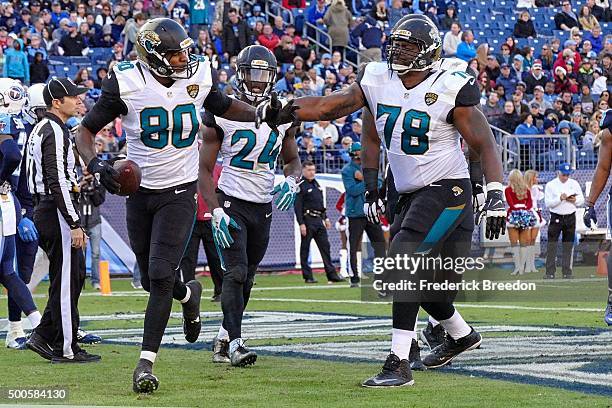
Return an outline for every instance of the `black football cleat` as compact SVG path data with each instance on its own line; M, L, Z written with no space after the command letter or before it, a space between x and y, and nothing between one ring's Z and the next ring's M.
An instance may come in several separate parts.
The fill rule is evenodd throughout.
M137 393L150 394L157 390L159 386L159 381L156 376L152 372L152 364L148 361L144 361L141 359L138 364L133 374L133 391Z
M331 274L327 277L329 283L345 282L345 279L341 277L335 273Z
M401 360L394 353L390 353L387 358L380 373L366 380L362 384L363 387L398 387L412 385L414 384L409 361L407 360Z
M438 368L448 364L457 356L463 352L475 349L479 347L482 341L481 335L472 328L472 331L467 335L455 341L450 335L446 335L443 343L432 350L423 360L424 365L429 369Z
M30 350L35 352L45 359L51 361L54 357L53 350L49 344L39 335L34 331L30 336L26 342L26 348Z
M417 340L413 339L411 345L409 356L409 361L411 370L416 371L422 371L427 370L423 363L420 356L420 348L418 344Z
M229 341L215 337L213 340L213 352L212 361L215 363L230 363L229 350Z
M185 336L185 338L188 342L193 343L198 339L201 329L200 310L200 306L202 287L199 281L195 280L192 280L186 283L186 286L190 288L191 294L189 300L185 303L182 304L183 310L183 329Z
M54 356L50 363L55 364L76 364L93 363L101 361L101 356L97 355L91 354L82 349L74 353L73 358L69 358L62 356Z
M312 278L307 278L309 279L305 279L305 283L308 284L315 284L319 282L316 279Z
M420 331L420 338L422 342L426 345L432 350L442 343L446 334L444 329L440 323L434 327L430 321L425 328Z
M234 351L230 353L230 361L232 366L239 367L244 367L255 364L257 358L257 354L245 347L245 343L239 338L239 345Z

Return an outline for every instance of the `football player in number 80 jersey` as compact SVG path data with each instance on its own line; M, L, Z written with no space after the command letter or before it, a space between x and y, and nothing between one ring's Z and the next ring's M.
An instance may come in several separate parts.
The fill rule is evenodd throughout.
M109 192L117 193L120 187L115 178L117 174L110 163L96 157L94 139L96 133L117 117L122 116L122 126L126 133L129 160L136 162L143 172L140 190L128 197L126 205L128 236L142 275L141 284L150 294L144 321L144 333L140 359L133 374L133 390L139 393L148 393L157 389L159 382L152 369L170 313L173 298L181 302L183 309L183 327L187 341L196 342L201 328L199 308L202 285L195 280L183 284L176 274L181 258L189 239L196 212L196 181L198 177L198 149L196 140L201 124L200 110L202 106L221 117L242 122L255 122L255 109L251 105L229 98L217 89L214 73L209 59L190 54L193 41L177 22L165 17L147 21L138 32L135 46L138 58L136 62L126 61L116 64L103 81L101 97L84 119L77 135L77 148L90 173L96 175ZM274 126L282 119L281 108L266 106L263 119L259 116L259 124L263 120Z
M295 138L295 128L290 124L279 126L277 131L264 124L258 130L252 125L215 117L212 112L206 112L203 142L200 152L200 189L213 215L213 234L216 246L220 249L224 273L221 300L224 317L218 336L214 339L213 362L230 362L234 366L243 366L255 363L256 354L245 347L241 337L241 325L243 313L248 301L256 270L264 255L268 245L272 211L272 200L275 193L277 209L284 210L291 208L297 192L301 169ZM242 101L253 104L268 98L275 83L277 64L275 57L267 48L257 45L252 45L242 50L237 57L237 78L238 92ZM212 173L218 152L223 156L223 170L218 182L219 193L216 197ZM274 171L279 153L283 157L285 181L274 187Z
M325 97L305 97L294 100L296 118L302 121L331 120L363 108L362 163L366 194L364 212L371 221L376 222L385 207L378 195L377 183L380 151L380 143L384 144L400 198L392 231L396 231L387 256L425 254L435 257L442 251L443 256L461 256L469 251L474 222L472 218L471 186L467 164L461 149L460 136L480 155L487 182L487 198L484 210L486 217L486 237L497 238L504 232L505 214L502 196L502 166L495 142L488 124L478 107L480 95L473 76L464 70L457 70L453 64L440 64L441 38L435 25L427 16L411 14L400 19L392 29L389 42L387 63L371 62L361 69L357 81L347 88ZM419 304L444 327L449 335L422 361L429 369L446 365L460 353L478 347L482 337L468 325L453 306L455 292L435 293L436 297L397 291L393 293L393 330L391 350L380 373L366 380L363 387L387 387L411 385L413 381L408 360L412 342L416 337L415 327ZM418 268L414 274L387 274L409 279L427 272ZM453 272L447 279L458 279Z

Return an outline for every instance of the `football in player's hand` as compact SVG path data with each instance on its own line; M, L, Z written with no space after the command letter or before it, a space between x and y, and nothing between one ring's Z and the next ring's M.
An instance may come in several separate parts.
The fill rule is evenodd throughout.
M116 179L121 185L118 195L122 195L125 196L136 192L140 186L142 174L139 166L134 161L128 160L119 160L113 163L114 169L120 174Z

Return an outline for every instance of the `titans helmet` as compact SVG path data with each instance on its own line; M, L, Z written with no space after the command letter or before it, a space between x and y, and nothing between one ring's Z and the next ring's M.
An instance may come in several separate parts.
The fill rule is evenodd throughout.
M415 14L411 14L402 18L396 23L391 32L387 49L388 66L390 70L397 72L400 75L413 71L425 71L432 68L440 58L442 50L442 41L437 27L427 16Z
M250 101L256 103L268 98L275 84L277 69L277 62L275 56L266 48L260 45L252 45L245 48L238 54L236 62L237 69L236 78L236 82L239 92L245 96Z
M24 117L30 124L34 124L38 122L43 116L46 110L46 106L43 95L43 90L46 84L39 83L31 86L27 89L28 95L27 102L24 107L23 111L25 115Z
M159 76L175 79L189 79L195 74L198 64L198 58L191 54L190 50L193 45L193 41L187 34L184 28L175 21L167 18L157 18L148 21L141 27L137 35L135 46L138 58L146 66L154 73ZM172 66L169 61L172 53L187 52L187 63L182 67Z
M20 114L27 100L26 91L19 81L9 78L0 78L0 113L5 113L13 115Z

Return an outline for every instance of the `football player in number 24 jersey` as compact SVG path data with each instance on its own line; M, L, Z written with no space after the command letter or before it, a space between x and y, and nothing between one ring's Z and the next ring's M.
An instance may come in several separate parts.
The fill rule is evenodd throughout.
M271 222L273 194L277 194L276 205L281 210L287 210L292 207L297 192L301 169L295 138L295 128L290 124L281 125L275 130L264 124L257 130L253 124L237 122L217 117L211 112L206 112L203 142L200 152L200 189L213 215L213 221L221 226L213 238L220 249L224 273L221 301L224 318L213 346L213 362L229 362L234 366L246 366L254 363L257 357L255 353L247 348L241 338L241 325L243 313L248 302L256 270L267 249ZM237 88L241 100L254 105L268 97L275 83L277 64L275 57L268 49L259 45L252 45L242 50L237 57ZM223 170L218 182L218 193L216 196L212 174L219 151L223 159ZM274 188L274 171L279 153L283 159L285 180Z
M441 39L437 28L427 16L410 14L404 17L393 27L390 37L387 63L371 62L361 69L356 82L349 87L325 97L305 97L294 100L295 116L300 121L329 120L363 109L362 163L366 193L364 212L371 221L378 222L380 213L384 213L384 202L378 197L377 182L381 142L385 146L400 199L391 231L393 236L388 255L392 259L397 254L427 253L434 257L440 252L445 256L459 256L468 252L474 223L472 217L471 188L468 167L460 145L460 136L479 154L487 182L487 197L484 208L486 216L486 237L497 238L504 232L505 216L502 194L502 167L497 148L486 119L479 109L479 93L473 77L463 70L447 69L440 63ZM415 330L419 304L444 327L449 336L422 361L429 368L437 368L447 364L460 353L478 347L482 337L468 325L453 306L454 293L445 293L443 298L409 297L410 293L397 292L393 298L393 326L391 350L380 373L362 382L365 387L389 387L411 385L413 380L408 359L412 341L416 336Z
M202 286L195 280L185 283L175 274L189 238L196 211L196 181L198 177L198 146L196 140L201 124L200 110L202 106L221 117L242 122L255 122L255 109L251 105L228 98L217 89L214 72L208 59L190 54L193 41L179 24L167 17L147 21L139 30L135 46L138 57L137 62L126 61L116 64L102 83L102 96L83 120L77 136L77 148L90 173L95 174L110 193L118 193L120 186L115 179L117 173L109 162L96 158L94 136L100 129L120 116L126 133L128 149L128 159L133 161L142 169L142 181L139 190L128 197L126 205L128 236L142 275L141 284L150 294L145 314L143 342L139 361L133 375L133 391L146 394L157 389L159 382L152 369L170 313L173 298L181 302L183 310L183 327L187 341L196 342L201 328L199 309ZM264 122L279 114L280 109L266 109Z

